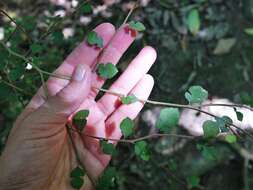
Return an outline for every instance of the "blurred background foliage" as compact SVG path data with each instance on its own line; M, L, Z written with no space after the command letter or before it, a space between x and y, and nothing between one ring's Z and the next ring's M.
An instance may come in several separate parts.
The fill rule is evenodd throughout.
M183 93L193 84L202 85L214 96L227 98L235 102L253 105L252 91L253 35L244 31L253 27L253 0L141 0L139 8L132 14L132 19L143 21L147 29L144 33L140 35L122 59L118 68L122 71L143 46L148 44L154 46L158 52L158 59L151 71L156 83L151 99L184 103ZM224 190L253 189L253 173L252 164L245 155L241 146L232 146L219 142L212 142L206 146L202 146L207 142L200 142L175 139L162 139L150 140L151 161L145 162L135 158L133 148L127 145L118 146L119 153L112 162L118 172L117 189L123 190L130 189L208 189ZM1 14L0 21L0 40L7 44L12 50L22 55L32 57L35 63L41 68L50 72L57 68L74 47L83 40L86 33L101 22L110 22L119 27L135 1L117 0L92 1L93 11L81 8L75 11L78 1L58 0L1 0L0 7L4 10L26 31L27 35L20 30L6 17ZM10 55L4 48L0 46L0 139L0 153L3 148L8 134L15 119L41 84L40 76L30 65L19 59ZM190 32L187 23L187 18L193 9L198 10L200 26L195 35ZM147 123L143 121L141 115L136 121L138 128L136 136L149 133L150 129ZM244 139L241 143L247 152L253 152L252 140Z

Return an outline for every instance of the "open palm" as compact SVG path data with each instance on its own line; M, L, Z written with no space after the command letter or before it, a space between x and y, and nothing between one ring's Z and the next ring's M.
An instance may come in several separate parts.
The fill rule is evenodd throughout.
M73 148L67 135L65 124L71 114L81 109L88 109L90 112L83 136L81 137L76 133L72 133L73 138L77 147L81 161L87 172L84 189L92 189L92 184L89 178L96 180L103 171L110 160L110 156L103 154L100 149L98 140L86 136L87 134L92 136L120 139L121 135L119 125L122 120L127 117L134 119L143 107L142 102L137 102L130 105L121 105L117 96L107 93L99 100L95 101L98 91L95 87L100 88L105 82L93 71L97 63L106 63L110 62L116 65L120 58L134 40L134 36L128 33L124 25L117 32L112 25L108 23L104 23L94 29L104 41L104 49L100 49L90 46L83 42L75 49L55 72L57 74L71 76L75 73L78 67L83 67L85 70L85 78L81 81L69 81L57 78L50 78L47 82L47 90L49 94L49 98L45 100L44 91L41 87L40 89L22 113L18 118L8 140L6 148L0 160L0 167L1 171L0 184L8 189L71 189L69 179L70 172L77 164L75 154ZM124 94L133 94L139 98L143 99L147 99L152 89L154 83L152 76L146 74L156 59L156 53L153 48L145 46L124 72L111 86L109 90Z

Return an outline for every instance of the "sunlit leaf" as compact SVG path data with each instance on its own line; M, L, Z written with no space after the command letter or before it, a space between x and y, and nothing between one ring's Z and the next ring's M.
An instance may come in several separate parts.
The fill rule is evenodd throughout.
M144 24L140 23L142 22L136 21L133 21L129 22L129 28L133 29L139 32L145 31L146 28L145 28Z
M216 47L213 52L215 55L219 55L229 53L232 48L235 44L236 43L236 39L234 38L228 38L226 39L220 39L218 42Z
M232 134L229 134L225 136L225 139L227 142L233 144L231 143L236 143L237 141L237 137L236 136Z
M198 10L196 9L192 9L194 10L191 10L187 17L187 25L190 32L194 35L195 35L199 32L200 26L201 22L200 24L200 19Z
M245 31L245 33L249 35L253 35L253 28L247 28L243 31Z
M190 91L185 93L185 97L191 105L192 104L200 104L208 98L208 93L205 89L200 86L191 86L188 91Z

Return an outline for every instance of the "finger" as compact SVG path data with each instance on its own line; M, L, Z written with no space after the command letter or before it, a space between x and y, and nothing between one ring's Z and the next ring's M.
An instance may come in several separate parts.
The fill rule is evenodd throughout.
M131 90L141 79L149 70L155 61L156 57L156 51L151 47L148 46L144 48L141 51L124 72L115 83L111 86L109 90L112 91L122 94L128 94ZM103 111L106 116L110 115L117 107L117 102L118 98L114 95L107 93L98 101L98 105Z
M128 117L131 119L135 119L141 110L143 108L144 104L143 102L135 102L135 103L128 105L122 105L106 120L105 124L105 128L98 130L97 130L96 134L91 134L94 136L109 138L116 139L120 139L122 135L119 127L122 120ZM154 85L154 81L152 76L147 74L138 82L138 84L132 89L131 93L133 94L140 99L148 99ZM88 147L90 152L91 152L99 159L101 163L105 166L107 165L110 159L110 156L103 154L99 147L99 143L95 139L89 138L85 138L86 147ZM93 145L91 146L88 145ZM97 147L94 146L96 145Z
M125 25L118 30L107 47L98 58L97 63L102 63L106 64L107 63L111 63L115 65L117 64L124 53L127 50L134 40L136 36L128 32L128 27L129 26ZM92 86L99 88L101 88L105 81L105 80L101 78L95 73L94 74L94 78ZM90 96L91 98L95 98L98 92L98 90L94 89L92 89L92 92Z
M103 49L97 49L96 47L88 45L85 39L66 59L62 64L54 73L58 75L60 75L71 76L76 65L80 64L84 64L90 66L94 63L97 58L97 57L102 50ZM114 26L108 23L103 23L96 27L94 30L103 40L104 44L104 48L108 43L111 39L115 33L115 30ZM54 95L67 85L69 81L66 80L53 77L50 77L47 83L47 87L49 95L52 96ZM41 105L45 102L43 88L40 88L36 95L34 96L28 106L28 108L35 108L35 109Z
M34 123L35 122L39 124L42 123L55 123L58 125L63 124L62 127L66 123L69 117L72 113L78 109L81 104L90 92L91 82L91 72L89 67L81 64L76 67L76 68L72 76L71 82L54 96L50 97L44 104L31 115L29 117L31 121L28 122ZM49 125L44 125L47 126Z

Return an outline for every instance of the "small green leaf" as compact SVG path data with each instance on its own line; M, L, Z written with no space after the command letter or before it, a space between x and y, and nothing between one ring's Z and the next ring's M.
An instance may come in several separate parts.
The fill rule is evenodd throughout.
M145 31L146 28L145 27L141 22L136 21L133 21L129 22L129 28L130 28L139 32Z
M200 104L208 98L208 93L205 89L200 86L191 86L188 91L190 91L185 93L185 97L191 105L192 104Z
M192 9L188 15L187 20L187 25L190 32L194 35L195 35L199 32L200 26L200 20L199 13L197 9L193 9L193 11Z
M80 8L81 13L86 14L91 14L93 10L91 4L89 3L85 3L87 4L82 5Z
M233 144L231 143L236 143L237 141L237 137L235 135L229 134L225 136L225 139L227 142Z
M161 110L160 113L159 117L156 123L156 127L160 130L164 132L166 132L177 125L179 120L180 114L178 109L176 108L165 108Z
M122 97L121 100L122 103L128 105L134 103L138 101L138 98L134 95L127 95L129 96Z
M196 176L189 176L187 179L188 188L190 189L196 187L198 187L200 182L200 178Z
M210 120L206 120L208 121L205 121L203 125L204 137L207 138L211 138L215 137L219 134L220 130L219 129L219 125L217 124L218 123Z
M221 117L217 117L215 118L219 127L222 133L223 132L227 132L229 131L228 127L231 126L231 125L233 122L231 118L227 116L223 116Z
M98 34L94 31L92 31L88 33L87 37L87 41L89 45L95 45L99 47L100 48L104 47L103 46L103 39L97 35Z
M243 31L245 31L245 33L249 35L253 35L253 28L247 28Z
M82 177L86 174L85 173L84 169L78 166L72 170L70 174L70 176L71 178Z
M115 186L116 178L116 169L113 167L108 167L104 172L101 177L99 177L96 189L103 190L110 190Z
M134 130L134 123L130 118L126 118L120 123L120 127L121 131L125 138L133 134Z
M81 110L77 112L73 117L72 121L73 123L77 128L80 132L82 132L84 128L87 123L87 118L89 114L89 110Z
M147 161L150 159L150 155L148 149L147 143L144 141L138 141L137 143L136 141L134 148L135 154L141 158L142 160Z
M84 184L84 179L83 179L79 177L74 177L76 178L71 178L71 182L69 183L71 183L71 187L78 190L81 189L81 188Z
M100 146L104 154L113 155L115 154L115 148L113 144L112 143L108 143L108 141L104 140L100 140Z
M243 115L240 111L236 110L238 109L234 107L234 110L236 114L237 118L239 121L243 121Z
M118 72L118 70L116 66L111 63L108 63L104 64L99 64L98 67L97 72L99 76L105 79L110 79L114 77Z

